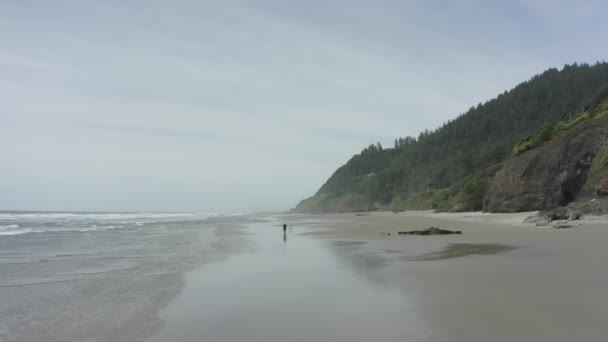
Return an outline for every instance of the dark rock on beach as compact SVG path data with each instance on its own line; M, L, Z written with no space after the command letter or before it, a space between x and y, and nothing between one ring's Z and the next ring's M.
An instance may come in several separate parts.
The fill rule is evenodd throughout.
M430 227L422 230L407 231L403 231L397 233L400 235L444 235L457 234L461 234L461 231L454 231L442 229L435 227Z
M604 198L587 198L585 199L580 199L571 203L564 207L560 207L553 209L549 209L540 211L535 215L527 217L523 222L527 224L534 224L537 226L549 226L556 221L576 221L584 218L584 216L604 216L608 215L608 199Z
M571 203L566 207L571 211L571 215L580 217L584 215L601 216L608 215L608 198L604 198L597 196L599 197L579 199L575 202Z
M543 219L549 222L559 220L578 220L581 216L580 212L573 208L567 207L558 207L554 209L544 210L539 212L538 216Z

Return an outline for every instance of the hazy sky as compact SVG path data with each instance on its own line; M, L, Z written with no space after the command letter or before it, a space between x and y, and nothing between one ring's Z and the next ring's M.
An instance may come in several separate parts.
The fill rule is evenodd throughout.
M54 1L0 0L0 209L79 210L117 210L239 212L288 209L316 191L334 170L365 146L378 141L389 147L397 136L416 135L422 130L433 128L543 70L574 62L594 62L608 57L606 1L258 1L174 1L88 0Z

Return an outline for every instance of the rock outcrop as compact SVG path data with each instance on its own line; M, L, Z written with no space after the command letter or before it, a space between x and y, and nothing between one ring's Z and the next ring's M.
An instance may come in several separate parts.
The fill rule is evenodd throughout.
M461 234L461 231L453 231L449 230L441 229L437 227L429 227L429 228L421 230L407 231L402 231L398 232L398 235L444 235L457 234Z
M608 116L603 116L580 124L552 139L542 146L507 160L501 170L497 172L484 199L484 211L493 212L516 212L549 209L565 206L578 199L600 196L605 196L608 192Z

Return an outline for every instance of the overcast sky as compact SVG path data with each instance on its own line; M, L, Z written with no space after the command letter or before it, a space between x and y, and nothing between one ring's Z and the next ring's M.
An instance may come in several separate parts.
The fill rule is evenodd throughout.
M607 58L608 6L602 1L259 1L156 1L98 0L48 1L0 0L0 209L243 212L292 209L302 198L313 195L332 172L365 146L378 141L390 147L395 137L411 135L430 129L546 69L577 61L590 63Z

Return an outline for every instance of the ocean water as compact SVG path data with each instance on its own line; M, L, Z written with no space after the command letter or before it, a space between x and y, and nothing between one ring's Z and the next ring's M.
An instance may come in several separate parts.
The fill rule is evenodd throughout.
M0 341L136 341L153 334L162 324L156 311L170 302L183 286L183 272L203 264L218 240L216 230L223 225L231 225L243 217L203 213L176 213L10 212L0 212Z
M30 233L60 232L73 231L86 232L90 231L114 229L131 229L149 225L170 224L194 222L205 220L210 217L221 217L221 214L198 213L138 213L134 212L122 213L94 212L46 212L24 211L0 211L0 235L18 235Z

